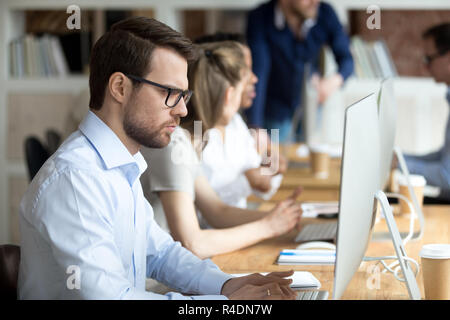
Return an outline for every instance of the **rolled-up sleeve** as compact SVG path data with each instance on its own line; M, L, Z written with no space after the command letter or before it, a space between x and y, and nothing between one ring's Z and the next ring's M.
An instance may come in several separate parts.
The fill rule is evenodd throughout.
M416 174L424 176L426 180L428 185L439 187L443 189L450 189L450 156L443 157L438 160L424 160L423 158L411 156L405 156L405 160L409 171L412 174Z
M246 110L246 115L251 126L264 127L265 113L266 95L270 72L271 64L271 57L270 48L266 38L265 29L265 23L263 15L259 10L249 13L247 27L247 38L248 44L251 50L253 63L253 71L258 78L258 81L255 86L256 95L251 108Z
M419 156L407 155L404 156L406 161L408 162L411 161L416 161L414 160L426 162L427 161L438 161L441 159L443 152L442 154L442 150L439 150L439 151Z
M353 72L354 68L353 58L350 51L350 43L349 38L332 7L323 3L324 13L327 17L327 28L329 33L329 37L328 42L330 45L338 65L338 71L345 81Z

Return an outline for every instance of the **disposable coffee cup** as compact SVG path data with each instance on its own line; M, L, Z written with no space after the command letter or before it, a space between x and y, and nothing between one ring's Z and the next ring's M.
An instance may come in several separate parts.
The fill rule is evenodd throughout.
M425 292L425 299L430 300L450 300L450 244L428 244L423 246L420 252L423 280Z
M424 188L426 184L426 181L424 177L420 175L409 175L409 179L414 193L417 199L420 208L422 208L424 195L423 194ZM410 194L406 177L403 175L398 178L399 193L408 199L412 205L414 204L412 198ZM402 199L399 199L400 213L401 214L407 213L411 213L411 210L407 202Z
M387 187L390 192L395 192L396 188L395 175L395 170L391 170L389 175L388 184L387 182Z
M315 177L319 179L327 179L329 175L330 165L330 160L329 149L328 145L322 144L313 145L309 146L310 152L310 159L312 172Z

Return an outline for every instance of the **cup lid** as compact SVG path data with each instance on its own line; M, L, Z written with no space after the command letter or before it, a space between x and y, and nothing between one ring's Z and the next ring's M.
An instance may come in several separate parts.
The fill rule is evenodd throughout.
M330 151L330 147L328 144L324 144L314 143L315 144L311 144L308 146L310 151L313 152L325 153L329 153Z
M423 246L421 251L419 252L420 257L432 259L450 259L450 244L428 244Z
M410 182L412 187L417 186L419 187L427 185L426 184L426 179L423 177L425 176L410 174L409 177ZM407 180L405 175L401 174L397 176L398 180L398 184L405 186L408 185Z

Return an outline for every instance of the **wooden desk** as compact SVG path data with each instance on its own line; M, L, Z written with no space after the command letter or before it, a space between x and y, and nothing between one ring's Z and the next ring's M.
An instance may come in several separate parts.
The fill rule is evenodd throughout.
M332 158L330 165L330 176L326 179L318 179L314 177L311 171L309 160L309 157L298 157L296 150L302 144L291 144L293 145L280 146L280 151L285 155L289 162L289 166L281 185L281 188L292 188L300 185L304 187L325 188L339 188L341 159L339 158Z
M283 144L279 146L279 149L282 154L290 161L303 162L307 162L309 161L309 157L299 157L297 153L297 149L301 146L305 144L303 143L293 143L289 144Z
M341 163L340 159L333 159L330 164L330 173L328 179L319 179L315 177L312 172L310 167L296 168L289 168L284 175L280 188L294 188L298 186L318 188L339 188L340 182L340 169Z
M292 241L298 232L294 231L277 238L270 239L250 247L226 254L216 256L212 259L224 272L233 273L264 272L287 270L310 271L322 284L321 290L327 290L331 300L334 277L334 266L281 266L276 264L276 260L281 249L294 248L298 245ZM391 273L376 273L373 268L378 262L363 262L358 271L354 276L342 298L343 299L409 299L408 293L404 283L397 281ZM450 206L424 206L424 212L426 223L424 237L419 240L409 242L405 247L408 256L420 263L419 253L422 246L429 243L450 243ZM371 241L365 256L395 255L391 241ZM409 218L405 216L397 216L396 221L400 231L409 231ZM375 232L384 232L388 230L384 220L380 220L375 226ZM422 293L422 298L424 295L422 275L420 271L416 278ZM330 220L303 219L302 223L313 222L318 223ZM379 283L373 280L379 279ZM372 284L372 290L368 284ZM378 265L382 271L382 266Z

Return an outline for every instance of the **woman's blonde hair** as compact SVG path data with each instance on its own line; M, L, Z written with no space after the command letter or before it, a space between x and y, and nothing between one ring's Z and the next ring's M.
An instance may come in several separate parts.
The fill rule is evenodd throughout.
M223 113L225 92L229 86L236 86L241 80L247 68L244 57L242 45L237 42L231 41L218 42L201 44L196 46L198 51L198 59L189 65L188 72L189 87L194 93L187 107L189 113L186 117L181 119L181 126L186 129L192 134L194 129L194 121L201 121L202 125L202 132L204 133L215 125Z

